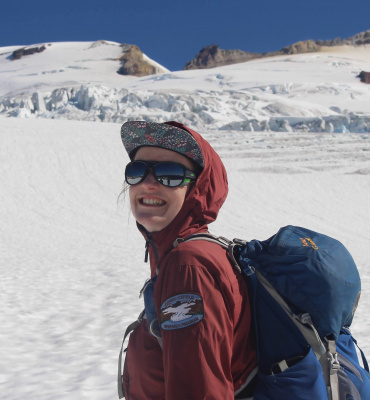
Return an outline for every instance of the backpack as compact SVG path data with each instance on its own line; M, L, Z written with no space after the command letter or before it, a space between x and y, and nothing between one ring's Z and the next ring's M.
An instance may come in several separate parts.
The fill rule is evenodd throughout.
M238 239L230 240L208 234L196 234L184 239L180 238L175 241L174 248L185 241L198 240L207 240L218 244L225 248L233 265L246 278L249 288L257 343L258 365L258 378L253 400L361 400L370 399L370 380L369 367L364 354L359 348L349 329L360 297L361 283L357 268L348 250L337 240L304 228L292 226L283 227L273 236L265 241L253 240L249 242ZM156 317L152 302L148 300L145 304L149 327L156 326ZM144 291L144 298L149 296L155 282L150 282ZM122 386L121 367L122 347L121 349L118 381L119 391ZM363 366L361 366L357 351L359 352ZM150 332L159 338L154 329ZM126 332L125 339L130 327L134 329L133 323Z
M356 266L348 250L337 240L301 227L287 226L280 229L274 236L264 241L253 240L249 242L237 239L231 240L206 234L200 234L176 241L175 246L186 240L206 240L215 242L226 248L233 264L246 277L250 290L258 352L258 377L254 400L280 400L284 399L325 400L345 400L370 399L370 380L369 367L364 354L360 350L360 357L364 367L361 367L356 350L357 344L349 330L359 300L361 288L360 277Z

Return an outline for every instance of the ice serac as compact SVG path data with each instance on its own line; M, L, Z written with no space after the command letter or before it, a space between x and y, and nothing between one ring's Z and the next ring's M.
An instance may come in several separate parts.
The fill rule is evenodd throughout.
M266 97L265 90L261 98L256 92L240 91L201 93L162 93L148 90L113 89L106 86L82 86L78 88L58 88L46 93L35 92L31 95L21 95L11 99L0 100L0 115L23 118L33 117L111 122L121 123L133 119L160 122L164 120L181 120L199 129L227 131L231 130L255 132L269 131L274 132L320 132L341 133L350 132L365 133L370 132L370 115L351 112L335 107L328 109L319 106L306 108L301 108L294 100L274 99L276 94L271 95L271 99ZM257 118L254 107L266 104L259 110ZM280 92L281 88L275 87L273 92Z

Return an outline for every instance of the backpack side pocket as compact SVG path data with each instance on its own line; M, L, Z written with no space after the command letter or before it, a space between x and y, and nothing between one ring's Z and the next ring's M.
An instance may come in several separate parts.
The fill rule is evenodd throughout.
M257 387L254 396L254 400L279 400L283 399L306 400L320 399L321 400L327 399L327 392L325 383L323 378L322 369L312 349L310 349L307 355L295 364L285 369L280 373L268 375L259 372Z

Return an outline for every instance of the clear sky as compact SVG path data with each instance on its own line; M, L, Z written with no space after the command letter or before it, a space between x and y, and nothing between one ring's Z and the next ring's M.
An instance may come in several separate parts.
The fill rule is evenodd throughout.
M108 40L122 43L135 44L150 57L171 70L179 70L204 47L213 43L224 49L238 49L254 52L264 52L276 50L301 40L345 38L370 29L370 0L194 0L60 0L3 0L0 6L0 46L25 45L47 42Z

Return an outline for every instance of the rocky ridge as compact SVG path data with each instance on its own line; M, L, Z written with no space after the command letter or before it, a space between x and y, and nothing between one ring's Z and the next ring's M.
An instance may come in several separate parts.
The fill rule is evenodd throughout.
M328 47L348 45L357 46L368 44L370 44L370 30L355 35L352 37L344 39L337 38L333 40L321 40L315 41L313 40L301 41L285 47L278 51L262 53L252 53L247 51L237 50L226 50L220 49L217 45L213 44L205 47L201 49L194 59L190 61L185 65L184 70L201 69L211 68L243 62L259 58L293 54L316 52L321 51L323 47Z
M259 58L262 56L257 53L252 53L240 50L226 50L220 49L217 45L213 44L212 45L204 47L197 55L193 60L188 62L184 68L184 70L199 69L206 68L210 68L248 61L252 59Z

